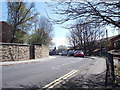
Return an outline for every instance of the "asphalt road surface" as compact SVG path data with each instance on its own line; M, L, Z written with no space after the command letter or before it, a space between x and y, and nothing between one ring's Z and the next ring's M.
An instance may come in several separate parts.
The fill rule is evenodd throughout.
M89 66L92 65L93 61L94 62L96 61L90 58L74 57L60 56L56 56L57 58L50 60L41 62L25 64L16 65L6 66L2 67L2 88L31 88L38 87L40 88L44 86L58 78L68 73L73 70L83 70L84 68Z

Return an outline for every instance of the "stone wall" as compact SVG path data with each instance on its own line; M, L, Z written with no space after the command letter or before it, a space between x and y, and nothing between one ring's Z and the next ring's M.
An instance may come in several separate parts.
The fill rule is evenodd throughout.
M30 50L30 45L16 44L0 44L0 61L11 61L26 60L30 60L30 52L31 48ZM41 58L44 57L48 57L49 55L49 48L47 46L43 45L34 45L34 51L35 59Z
M28 60L29 58L29 45L25 45L13 44L4 44L0 45L0 51L1 55L0 53L1 60L0 61L11 61L24 60Z
M42 45L42 57L48 57L49 55L49 47L45 45Z
M42 56L42 46L38 45L35 45L35 59L41 58Z
M48 46L44 45L40 46L41 45L35 45L35 59L37 59L43 57L48 57L49 55L49 50Z

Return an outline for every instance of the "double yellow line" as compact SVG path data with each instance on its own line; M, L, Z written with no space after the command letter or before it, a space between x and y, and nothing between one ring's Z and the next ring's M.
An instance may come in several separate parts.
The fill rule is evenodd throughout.
M63 76L59 78L48 84L43 87L45 89L49 88L53 88L57 85L63 82L65 83L65 81L66 81L75 75L78 71L79 70L73 70Z

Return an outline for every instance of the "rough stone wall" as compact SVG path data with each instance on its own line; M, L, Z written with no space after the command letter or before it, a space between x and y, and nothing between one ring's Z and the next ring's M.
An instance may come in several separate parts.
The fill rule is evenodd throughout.
M41 58L42 56L42 46L38 45L35 45L35 59Z
M42 45L42 57L48 57L49 55L49 47L45 45Z
M30 45L23 45L21 44L22 45L15 44L17 45L11 44L0 44L0 61L11 61L26 60L30 60ZM41 45L35 45L34 48L35 59L41 58L44 57L48 57L49 55L49 47L44 45L40 46Z
M19 55L18 53L19 57L19 60L28 60L30 56L30 53L29 46L20 46L19 49Z
M43 57L48 57L49 55L49 47L45 45L39 46L41 45L35 45L35 59L37 59Z
M2 46L0 44L0 61L2 61Z
M26 46L21 45L23 46L19 45L20 46L16 45L9 45L5 44L7 45L0 45L0 58L1 56L0 61L13 61L24 60L28 60L29 58L29 46L26 45Z

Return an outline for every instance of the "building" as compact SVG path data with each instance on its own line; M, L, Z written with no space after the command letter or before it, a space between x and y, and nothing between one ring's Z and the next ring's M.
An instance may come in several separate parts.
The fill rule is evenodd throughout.
M0 24L0 39L1 37L0 42L9 43L10 41L10 28L7 22L3 21L1 21Z
M0 39L1 37L0 42L5 43L10 43L11 41L11 36L12 38L11 33L11 31L10 26L7 22L3 21L1 21L0 24ZM25 36L23 35L28 34L20 29L18 29L17 28L16 33L14 37L14 43L23 43L25 42L21 39L18 38Z
M111 44L110 49L120 49L120 34L118 35L117 35L110 39Z

